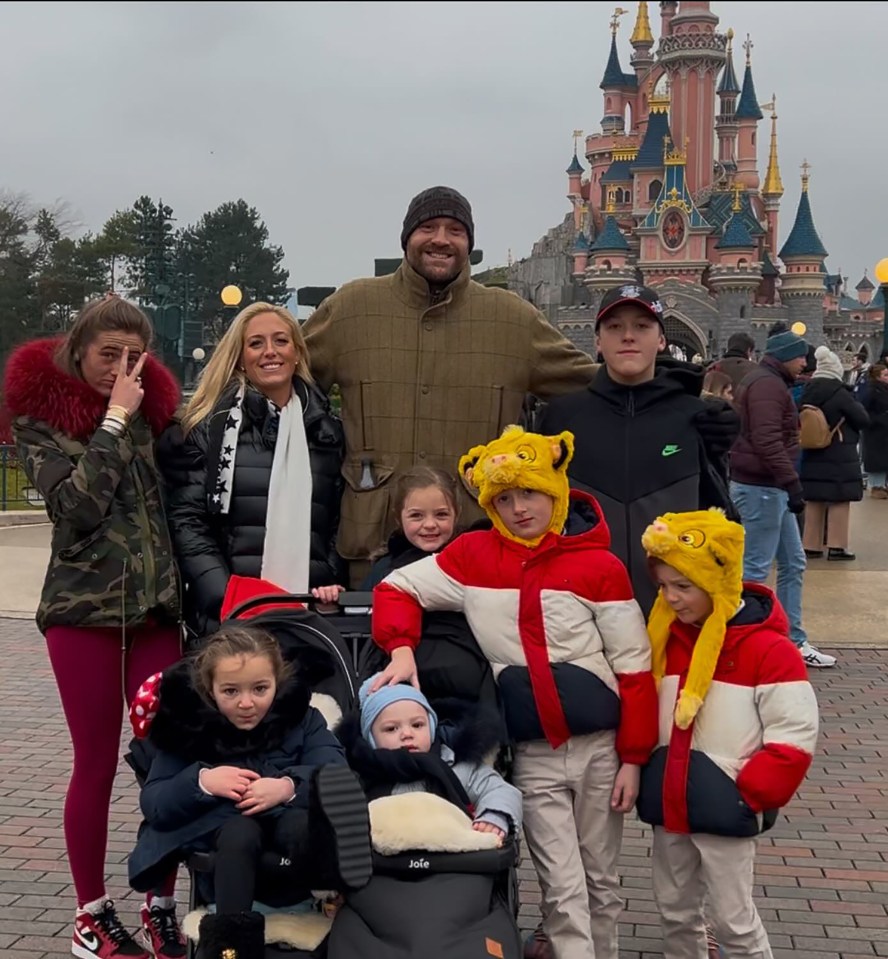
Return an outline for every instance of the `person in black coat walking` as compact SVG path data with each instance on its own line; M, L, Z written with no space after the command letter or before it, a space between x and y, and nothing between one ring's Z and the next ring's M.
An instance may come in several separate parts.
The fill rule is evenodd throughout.
M297 320L284 308L257 302L240 312L220 341L177 425L168 430L158 446L158 460L167 485L168 512L178 561L185 586L185 622L195 638L203 637L218 627L220 610L230 575L261 577L296 593L339 582L345 573L335 548L342 488L341 469L344 439L340 420L332 414L326 397L313 383L304 340Z
M864 432L864 465L869 476L871 496L876 499L888 500L888 365L881 362L871 367L868 375L866 395L864 403L870 417L870 424Z
M822 449L807 449L802 452L800 478L806 503L803 542L807 557L821 557L825 548L829 560L855 560L855 555L849 549L850 503L861 500L863 493L862 471L858 451L860 431L868 425L869 417L863 406L855 400L850 388L843 383L843 367L837 355L824 346L819 346L815 352L816 370L799 398L799 407L812 406L820 409L833 433L830 445Z

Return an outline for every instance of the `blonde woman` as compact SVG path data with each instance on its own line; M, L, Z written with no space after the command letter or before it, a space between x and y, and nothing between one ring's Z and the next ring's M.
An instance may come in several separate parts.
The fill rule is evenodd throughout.
M306 347L298 321L284 308L261 302L248 306L235 317L203 371L197 389L184 410L180 422L165 435L159 449L160 464L168 487L168 508L177 557L185 588L185 622L196 639L217 629L221 606L230 575L261 577L296 593L341 580L340 563L334 547L342 490L341 469L343 442L341 425L312 379Z

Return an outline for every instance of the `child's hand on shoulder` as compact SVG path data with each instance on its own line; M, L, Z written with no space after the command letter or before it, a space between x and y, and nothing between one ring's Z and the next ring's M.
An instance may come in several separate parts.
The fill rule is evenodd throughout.
M242 799L250 784L259 778L258 773L232 766L219 766L208 769L202 769L199 774L199 784L208 794L221 798L225 798L237 801Z
M615 812L628 813L633 809L639 793L641 766L623 763L620 768L615 778L611 800L611 807Z
M493 834L499 840L498 845L502 846L507 834L499 827L491 823L486 822L482 820L473 821L472 827L474 831Z
M275 778L265 777L256 779L248 787L236 807L245 815L254 815L268 810L276 806L290 801L295 795L294 783L289 777Z

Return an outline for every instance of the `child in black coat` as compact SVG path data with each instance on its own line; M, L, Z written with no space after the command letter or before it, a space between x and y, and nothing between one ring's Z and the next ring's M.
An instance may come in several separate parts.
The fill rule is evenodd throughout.
M232 625L221 628L195 657L164 672L156 704L149 683L132 708L136 718L157 711L148 730L149 742L157 749L139 799L145 821L129 863L130 882L135 890L150 889L157 873L194 851L214 851L213 890L217 914L203 917L200 927L201 955L217 959L226 948L247 959L264 954L264 918L252 910L254 899L285 896L290 903L307 898L312 887L329 884L341 889L360 888L370 879L371 861L366 800L356 777L346 768L344 751L319 712L309 704L309 689L294 679L274 637L254 628ZM287 889L264 890L259 872L260 857L268 849L289 860Z

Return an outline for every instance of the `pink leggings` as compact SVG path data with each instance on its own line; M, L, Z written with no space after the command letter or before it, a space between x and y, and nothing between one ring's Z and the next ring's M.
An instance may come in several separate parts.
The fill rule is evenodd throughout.
M73 745L73 769L64 806L64 829L68 858L79 905L105 897L104 871L111 795L118 762L123 714L144 679L180 659L180 633L176 626L146 626L128 630L126 655L121 650L121 628L53 626L46 630L47 647ZM157 894L172 895L175 872Z

